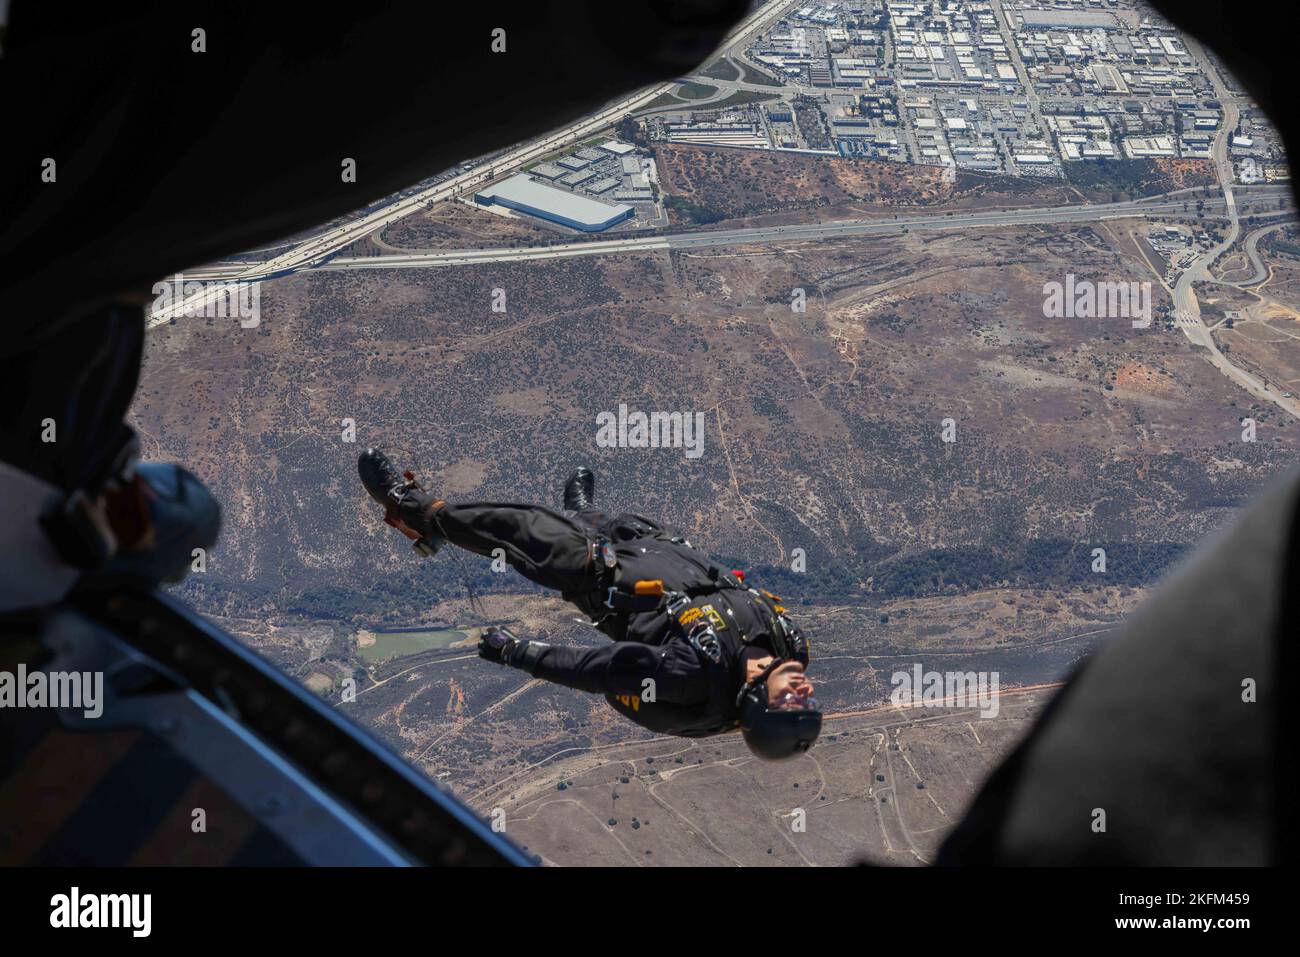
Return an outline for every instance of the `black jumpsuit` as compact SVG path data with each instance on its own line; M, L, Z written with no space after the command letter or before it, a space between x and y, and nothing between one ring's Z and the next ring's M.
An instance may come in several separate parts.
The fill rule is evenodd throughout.
M736 699L744 673L742 654L747 643L771 649L772 614L764 601L744 588L730 572L647 518L626 513L611 518L596 509L577 513L573 519L536 505L472 503L443 505L434 516L442 534L454 545L487 556L500 547L508 563L531 581L556 590L585 613L614 643L597 648L553 646L539 658L534 676L587 692L603 693L612 706L635 723L659 733L697 738L737 727ZM664 606L641 611L613 611L605 604L611 586L631 594L635 581L661 579L666 590L691 594L690 602L671 617ZM703 620L712 622L717 647L701 649L679 623ZM601 556L604 542L612 548L617 563L610 569Z

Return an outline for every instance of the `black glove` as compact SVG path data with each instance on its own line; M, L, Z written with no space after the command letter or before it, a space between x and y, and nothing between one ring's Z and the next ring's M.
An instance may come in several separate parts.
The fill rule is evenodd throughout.
M479 656L489 661L517 668L533 673L540 658L551 646L547 643L533 640L519 639L506 629L493 626L487 629L478 644Z
M509 655L518 641L512 633L505 629L493 626L487 629L478 643L478 653L481 658L500 664L507 664Z

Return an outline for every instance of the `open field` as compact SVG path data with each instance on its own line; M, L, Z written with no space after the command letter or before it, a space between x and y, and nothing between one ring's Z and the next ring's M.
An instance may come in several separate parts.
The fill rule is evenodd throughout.
M505 812L506 832L544 862L562 865L710 866L911 865L930 863L947 830L960 819L976 784L1028 728L1046 696L1044 691L1008 695L997 718L986 719L966 709L876 709L874 713L828 718L817 751L785 768L755 761L735 735L705 742L658 739L555 760L527 771L477 795L475 803L487 813L498 807Z
M465 643L470 636L468 632L456 629L423 629L384 632L360 631L357 636L357 655L363 662L370 664L423 653L428 651L445 649L460 643Z
M882 161L708 147L658 144L653 148L665 194L687 201L727 221L781 212L825 210L828 217L896 213L905 208L943 205L946 210L1062 204L1079 198L1064 183L965 173L952 177L939 168Z
M929 858L984 773L1022 731L1045 691L1010 696L997 718L895 713L887 705L892 673L914 666L999 673L1004 691L1057 683L1091 647L1107 639L1155 580L1297 458L1295 422L1241 393L1163 320L1169 297L1157 284L1153 326L1138 331L1123 319L1048 319L1042 287L1065 276L1153 278L1128 220L1099 226L1025 227L897 236L395 272L314 272L264 284L261 327L194 318L152 332L135 416L147 458L185 460L223 501L226 528L207 568L181 588L198 606L332 701L344 676L358 679L357 701L339 706L482 811L504 808L510 833L548 862L763 863L921 862ZM784 768L754 767L734 737L701 743L654 740L596 699L479 661L472 648L437 645L493 621L556 643L604 641L565 604L470 555L421 560L387 527L355 481L355 457L368 443L387 447L433 488L455 498L558 503L562 478L581 461L597 470L602 502L657 516L784 598L811 636L818 696L835 716L813 756ZM620 405L704 413L704 455L690 460L680 450L597 447L595 415ZM358 631L426 627L430 643L401 656L362 652ZM1270 318L1232 330L1234 337L1286 328ZM1241 442L1239 419L1248 414L1259 421L1258 442ZM491 289L507 290L507 313L491 312ZM480 610L465 601L464 579L485 597ZM806 810L807 831L790 830L793 809ZM1282 260L1264 249L1282 293ZM791 309L793 289L805 290L806 311ZM1260 365L1292 360L1261 351Z

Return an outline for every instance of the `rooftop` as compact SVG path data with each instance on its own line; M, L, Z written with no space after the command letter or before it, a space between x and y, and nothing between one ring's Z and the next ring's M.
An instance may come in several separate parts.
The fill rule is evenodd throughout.
M521 173L476 192L475 200L482 204L498 203L560 221L584 230L598 230L632 214L635 210L623 204L613 205L574 194L537 181Z

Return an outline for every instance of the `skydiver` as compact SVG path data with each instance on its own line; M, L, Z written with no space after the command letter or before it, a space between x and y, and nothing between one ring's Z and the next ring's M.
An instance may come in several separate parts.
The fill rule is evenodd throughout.
M558 591L614 642L600 647L569 647L518 637L503 628L489 628L477 645L480 657L577 690L602 694L619 713L655 733L704 738L739 728L748 747L757 757L774 761L806 752L819 735L822 716L807 675L808 643L774 595L745 586L741 572L728 570L648 518L628 513L610 516L595 507L593 472L579 467L564 486L563 503L568 516L537 505L445 502L420 488L409 472L403 476L380 450L369 449L359 457L358 470L367 492L385 508L385 521L411 539L418 551L431 556L446 542L487 557L500 548L507 562L530 581Z

